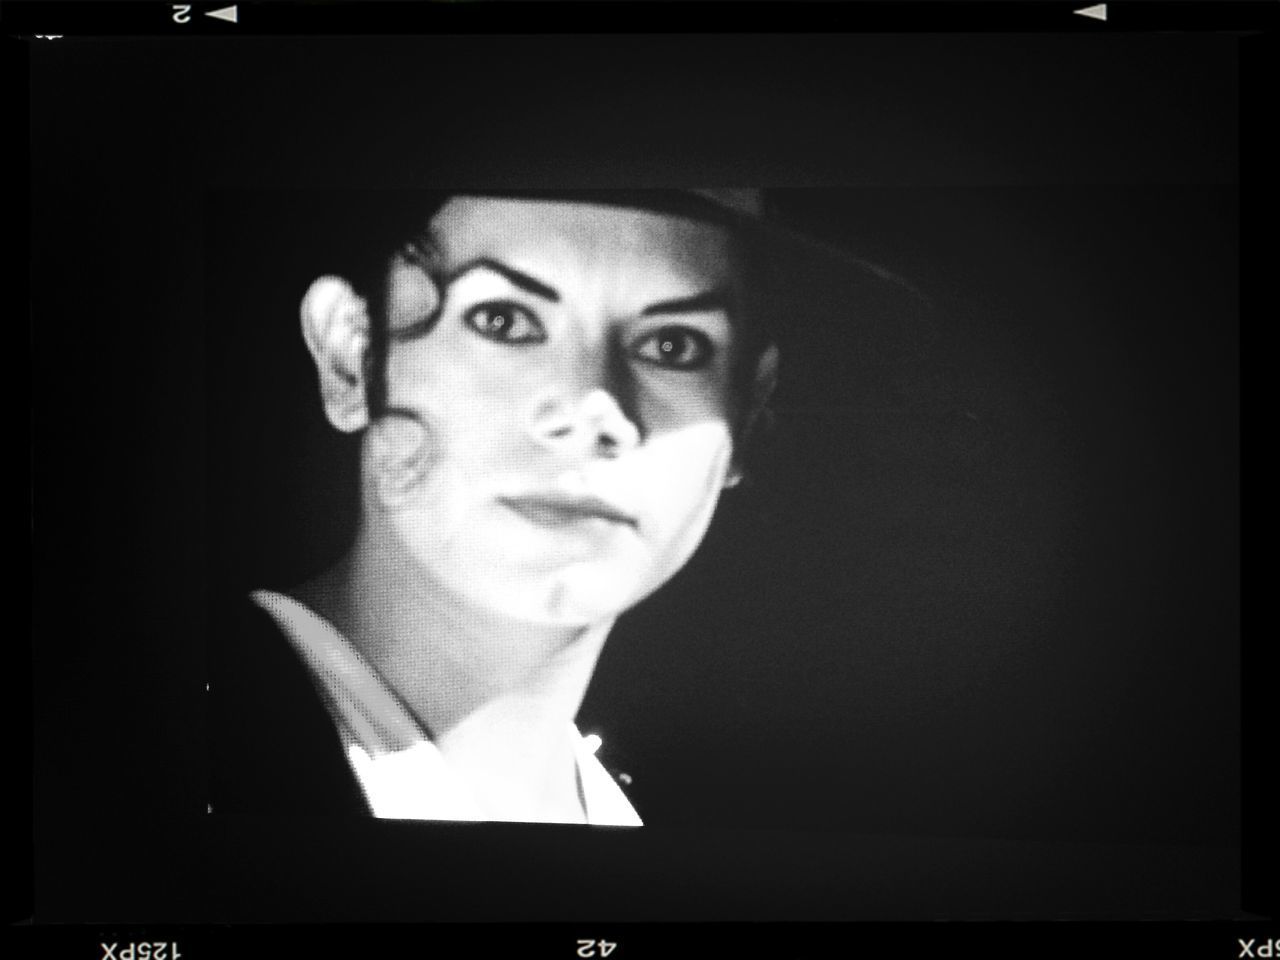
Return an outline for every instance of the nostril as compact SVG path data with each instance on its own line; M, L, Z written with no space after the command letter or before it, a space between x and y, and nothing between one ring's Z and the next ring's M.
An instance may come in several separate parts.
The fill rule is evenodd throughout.
M639 426L633 423L617 397L602 389L589 392L575 402L560 396L545 398L537 407L533 421L534 433L545 442L568 443L610 455L639 440Z

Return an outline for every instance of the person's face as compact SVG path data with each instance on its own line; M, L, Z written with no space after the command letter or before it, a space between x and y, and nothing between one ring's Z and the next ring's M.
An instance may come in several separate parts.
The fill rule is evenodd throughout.
M410 412L428 428L408 484L399 494L378 500L395 536L428 580L482 608L522 621L581 626L615 616L657 589L684 565L703 537L731 466L730 380L736 336L729 312L735 295L728 234L715 226L643 211L571 203L467 197L451 199L432 221L447 279L441 303L421 268L398 259L390 274L387 307L390 341L386 373L388 406ZM394 416L374 428L371 443L401 443L404 452L419 441ZM414 329L438 304L438 320L424 332Z

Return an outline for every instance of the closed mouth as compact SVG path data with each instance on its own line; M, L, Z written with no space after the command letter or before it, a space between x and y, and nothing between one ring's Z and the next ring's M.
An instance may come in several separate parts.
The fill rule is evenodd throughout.
M547 525L561 525L596 519L637 527L636 519L608 502L594 497L565 496L557 494L539 494L527 496L500 498L501 503L530 520Z

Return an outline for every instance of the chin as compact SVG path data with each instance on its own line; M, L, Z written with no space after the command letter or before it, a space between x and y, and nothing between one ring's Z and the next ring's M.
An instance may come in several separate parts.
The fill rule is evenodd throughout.
M569 627L587 627L612 620L640 602L652 590L644 590L634 580L616 572L571 570L560 572L531 587L521 599L521 617L543 625Z

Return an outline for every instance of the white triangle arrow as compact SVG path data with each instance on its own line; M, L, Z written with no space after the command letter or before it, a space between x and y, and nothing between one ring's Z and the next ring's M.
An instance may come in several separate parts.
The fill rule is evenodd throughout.
M234 23L238 23L237 14L237 7L233 4L232 6L211 11L207 11L206 15L212 17Z
M1091 6L1073 11L1076 14L1104 21L1107 19L1107 12L1106 3Z

